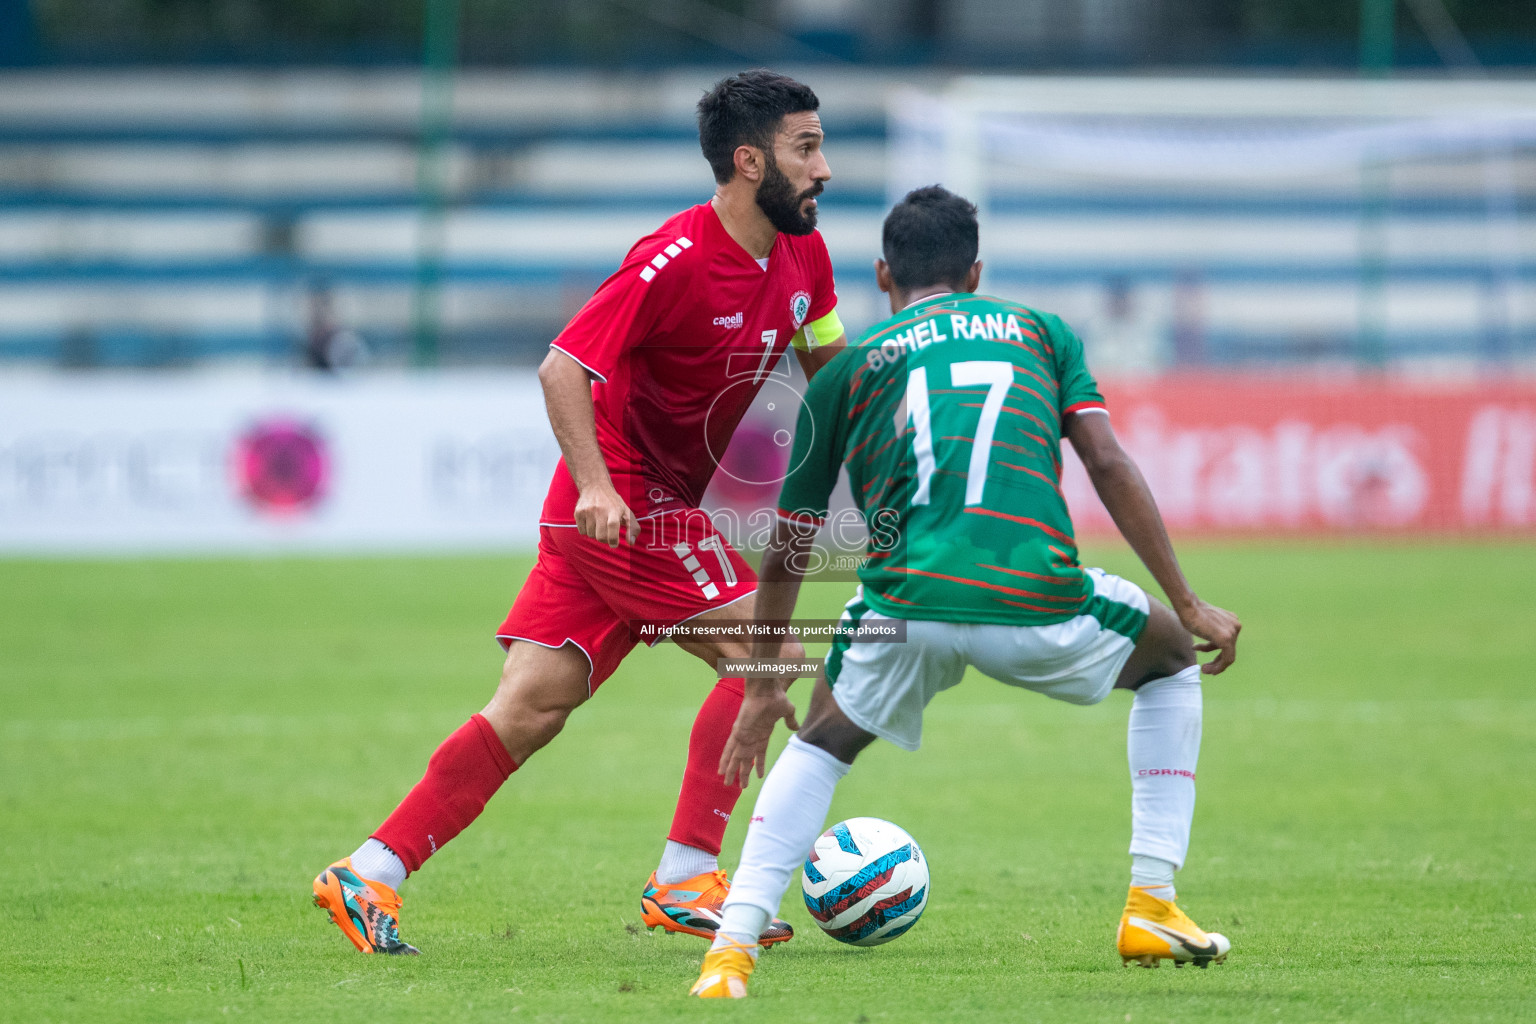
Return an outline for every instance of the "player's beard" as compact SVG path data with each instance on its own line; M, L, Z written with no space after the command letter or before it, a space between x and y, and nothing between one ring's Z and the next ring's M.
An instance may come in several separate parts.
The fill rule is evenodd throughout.
M825 186L819 180L806 190L797 192L788 177L781 172L772 156L765 153L765 174L756 194L756 203L776 230L782 233L799 236L807 235L816 229L817 210L814 206L807 212L801 212L804 202L821 194Z

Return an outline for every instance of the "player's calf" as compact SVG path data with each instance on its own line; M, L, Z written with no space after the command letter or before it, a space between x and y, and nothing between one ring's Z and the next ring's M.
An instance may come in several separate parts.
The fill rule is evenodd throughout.
M576 647L553 649L514 640L496 695L486 709L453 732L433 753L421 780L372 835L394 871L374 871L392 881L363 877L353 868L351 857L337 862L320 873L313 886L314 900L354 945L362 952L413 953L417 951L398 939L400 897L394 887L470 824L509 776L533 753L559 732L571 710L587 699L588 661ZM367 854L367 842L354 856Z
M1173 676L1197 662L1192 637L1173 611L1155 598L1147 595L1149 605L1146 625L1117 679L1116 688L1133 690L1153 679Z
M825 751L843 763L851 765L857 755L877 738L851 721L838 705L824 677L819 677L814 686L811 703L804 722L797 734L801 741Z
M1224 959L1230 946L1222 936L1207 936L1176 908L1175 874L1187 857L1195 799L1195 784L1203 717L1201 673L1189 634L1169 609L1152 601L1148 625L1117 685L1135 690L1128 724L1127 751L1132 786L1131 895L1120 925L1118 947L1125 961L1155 968L1161 959L1206 964Z
M510 643L500 682L494 696L481 713L495 731L513 760L520 765L559 734L570 714L590 697L589 682L591 666L580 649L571 644L552 650L530 642L514 640Z

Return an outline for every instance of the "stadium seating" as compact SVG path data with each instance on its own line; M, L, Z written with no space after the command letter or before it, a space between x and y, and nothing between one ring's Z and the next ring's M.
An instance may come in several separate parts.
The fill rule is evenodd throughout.
M451 362L527 362L638 236L679 207L708 197L712 184L693 135L691 103L715 75L701 70L656 76L463 73L456 83L455 124L443 148L442 230L420 204L420 80L405 72L52 72L9 72L0 85L0 360L72 365L172 365L209 358L287 362L300 348L316 291L335 291L337 316L386 363L409 359L419 282L442 282L440 360ZM1064 312L1088 334L1132 336L1130 367L1354 358L1360 242L1360 184L1345 174L1300 194L1121 187L1112 181L1002 167L990 187L985 247L990 285ZM1395 178L1385 245L1392 283L1386 323L1394 357L1528 359L1533 348L1530 232L1515 223L1517 296L1498 294L1485 254L1490 223L1479 163L1427 164ZM881 312L868 272L887 195L886 103L897 85L924 85L909 75L806 72L822 94L835 179L824 202L823 227L837 265L845 320L857 329ZM1516 159L1516 213L1527 213L1536 189L1536 161Z

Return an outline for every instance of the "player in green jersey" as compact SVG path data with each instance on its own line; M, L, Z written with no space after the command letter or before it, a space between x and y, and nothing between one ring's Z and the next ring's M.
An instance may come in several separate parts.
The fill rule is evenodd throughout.
M903 643L833 643L804 724L772 768L759 796L723 921L693 993L706 997L743 995L755 962L756 938L824 824L835 786L861 750L878 737L916 750L925 705L972 666L1000 681L1076 704L1095 704L1116 688L1134 691L1128 736L1132 789L1131 885L1116 941L1124 963L1220 963L1231 949L1227 938L1201 930L1176 906L1173 879L1188 849L1201 725L1201 675L1222 673L1235 660L1239 619L1199 599L1183 575L1149 489L1118 441L1077 337L1058 317L976 292L981 275L975 207L936 185L910 193L887 217L876 273L894 314L823 369L807 390L781 500L779 524L762 566L757 614L770 623L790 619L813 539L842 466L872 535L859 590L843 615L849 625L904 619ZM1166 594L1171 609L1120 577L1081 566L1060 482L1062 437L1071 442L1116 524ZM784 679L748 678L746 699L720 764L727 780L762 774L771 730L780 719L797 728ZM753 654L771 660L778 639L764 639ZM1202 667L1195 651L1216 652Z

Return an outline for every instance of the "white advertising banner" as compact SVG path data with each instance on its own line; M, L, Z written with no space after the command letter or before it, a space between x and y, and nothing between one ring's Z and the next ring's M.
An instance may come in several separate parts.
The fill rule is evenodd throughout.
M154 376L0 376L0 552L16 554L505 548L533 549L539 512L558 454L533 372L479 371L332 379L282 374Z

